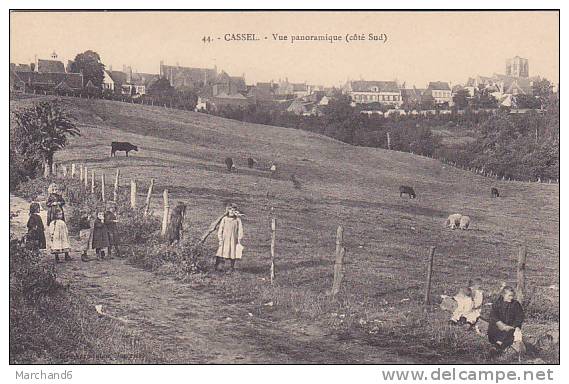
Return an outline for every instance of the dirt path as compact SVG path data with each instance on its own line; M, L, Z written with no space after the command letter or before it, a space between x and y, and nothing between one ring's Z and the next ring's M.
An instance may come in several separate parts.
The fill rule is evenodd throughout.
M356 340L341 340L332 335L326 335L320 327L295 321L273 321L250 315L248 308L222 302L221 298L211 293L199 291L171 279L135 268L120 260L80 262L79 252L73 252L73 261L57 265L58 278L65 284L69 284L72 293L83 296L91 305L102 305L105 312L118 318L148 343L164 353L164 362L172 363L407 363L411 361L386 350L360 343ZM19 214L12 222L12 231L20 233L24 232L29 203L19 197L10 196L10 211ZM76 241L72 241L72 249L82 249ZM46 262L52 262L50 255L45 254Z

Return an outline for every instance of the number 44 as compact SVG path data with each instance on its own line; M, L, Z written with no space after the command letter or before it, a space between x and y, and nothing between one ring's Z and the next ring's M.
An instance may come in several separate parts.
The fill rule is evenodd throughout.
M210 43L212 40L210 36L203 36L203 38L201 40L205 43Z

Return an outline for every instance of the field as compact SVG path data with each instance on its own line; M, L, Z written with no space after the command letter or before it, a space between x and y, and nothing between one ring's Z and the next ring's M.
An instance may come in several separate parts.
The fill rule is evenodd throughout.
M56 155L58 164L83 163L98 173L104 172L110 182L117 167L123 176L121 186L126 188L132 177L138 181L139 200L143 201L150 178L156 179L152 208L160 215L162 190L167 188L173 201L182 200L189 205L189 236L199 237L222 211L228 201L236 202L245 214L244 223L246 253L234 275L196 278L192 288L229 303L255 309L253 313L281 324L310 324L331 329L348 340L362 340L372 349L380 345L407 361L480 361L486 355L474 356L464 349L464 337L448 327L438 326L449 315L435 309L425 318L419 305L423 297L428 248L436 245L433 281L433 298L443 294L452 295L472 277L481 277L487 290L495 290L502 281L515 282L517 250L522 244L528 247L527 286L533 301L528 304L528 331L558 330L559 302L559 185L498 181L446 166L435 160L406 153L351 146L326 137L298 130L239 122L198 113L105 101L65 98L61 100L77 119L83 137L73 139L67 148ZM344 226L347 252L343 287L338 303L331 303L326 293L332 283L336 227ZM277 274L275 287L268 285L270 238L270 206L277 220ZM456 212L471 216L472 225L469 231L452 231L443 227L446 216ZM110 155L110 141L128 141L140 147L127 158L121 153L112 159ZM399 185L412 185L417 193L417 199L399 198ZM229 174L222 161L232 156L238 170ZM11 107L25 106L39 99L12 100ZM259 160L256 169L246 168L248 156ZM490 199L490 189L493 185L500 190L501 198ZM207 243L213 256L217 243L211 237ZM296 189L290 179L293 174L301 183L301 189ZM268 170L273 161L278 168L273 176ZM379 354L370 361L384 362ZM470 335L473 345L483 344Z

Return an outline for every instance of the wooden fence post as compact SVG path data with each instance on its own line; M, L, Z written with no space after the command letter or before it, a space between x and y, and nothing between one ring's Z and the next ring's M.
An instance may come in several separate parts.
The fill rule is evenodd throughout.
M164 208L163 215L161 232L162 236L165 236L166 234L168 224L169 216L169 208L170 210L169 201L168 191L166 188L163 193L163 198Z
M343 277L343 260L345 253L345 249L343 245L343 228L340 224L337 229L336 238L336 250L335 257L334 274L332 290L331 291L332 299L334 299L340 290Z
M518 255L517 278L516 297L519 302L523 303L525 291L525 273L526 267L527 249L524 245L519 248Z
M136 208L136 202L137 188L136 181L135 179L131 179L130 192L130 198L131 208Z
M431 246L430 248L429 255L428 267L427 272L427 276L425 292L424 303L426 305L430 305L431 279L432 281L433 264L435 251L436 247L435 246Z
M146 199L144 212L144 216L147 216L149 210L151 199L154 183L154 178L152 178L150 182L150 184L147 195Z
M57 163L53 162L51 166L51 172L54 177L57 177Z
M386 133L387 139L387 146L388 150L391 150L391 144L390 133L388 132Z
M72 163L71 168L71 178L74 179L75 177L76 171L76 167L75 163Z
M93 169L91 172L91 194L94 194L95 192L95 172Z
M271 258L270 275L270 279L271 285L273 285L276 271L275 270L275 259L276 237L276 218L273 217L271 220Z
M63 178L67 178L68 173L67 170L67 165L62 165L62 168Z
M118 200L119 181L120 175L120 170L117 168L115 177L113 195L113 200L116 204Z
M102 202L105 202L105 175L103 172L101 175L101 198Z
M88 167L86 166L84 167L83 178L85 191L87 191L88 187Z

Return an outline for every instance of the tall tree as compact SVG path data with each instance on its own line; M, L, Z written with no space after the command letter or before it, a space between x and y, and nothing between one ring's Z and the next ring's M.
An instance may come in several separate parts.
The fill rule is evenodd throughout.
M15 124L13 132L15 148L13 152L27 159L41 159L44 165L44 176L50 176L52 167L54 154L66 146L68 142L68 136L80 136L80 131L72 121L69 115L61 106L54 102L40 102L31 107L21 110L13 112L13 116Z
M101 88L104 78L104 65L101 61L99 54L91 50L84 51L86 52L77 54L74 61L71 63L70 68L71 72L76 73L83 73L84 84L86 84L90 81L95 86Z
M466 89L461 89L457 91L453 97L453 100L457 108L462 110L466 108L468 106L468 102L470 97L470 92Z

